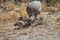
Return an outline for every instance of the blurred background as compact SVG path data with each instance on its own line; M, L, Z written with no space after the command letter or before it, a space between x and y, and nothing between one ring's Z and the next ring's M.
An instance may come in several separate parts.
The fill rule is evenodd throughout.
M0 40L60 40L60 0L0 0ZM39 22L43 23L41 24L36 24L38 25L34 27L34 26L37 21L35 21L32 25L27 28L19 26L13 26L15 25L13 24L19 21L19 17L22 16L23 20L25 20L29 18L29 16L26 10L27 5L30 1L31 3L33 1L41 1L42 5L42 9L41 13L37 16L37 19L41 20ZM39 17L43 17L43 21L42 19L39 19ZM17 28L19 27L20 29ZM16 29L18 30L15 30Z

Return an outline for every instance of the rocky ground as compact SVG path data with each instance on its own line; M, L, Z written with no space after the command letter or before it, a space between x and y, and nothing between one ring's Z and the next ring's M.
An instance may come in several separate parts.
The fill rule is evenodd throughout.
M17 19L18 19L19 16L22 14L19 14L19 12L15 12L16 11L15 8L18 8L19 10L20 6L15 5L15 4L11 3L13 5L9 6L10 4L8 1L9 5L7 4L6 6L8 5L8 7L10 7L10 9L8 8L4 10L3 8L0 8L1 11L0 12L1 15L0 15L0 40L60 40L60 10L56 11L56 12L42 12L44 18L44 20L43 20L43 24L40 25L37 25L37 26L33 26L32 25L28 27L20 27L20 29L15 30L15 28L18 28L19 26L14 26L14 23L17 21L18 21ZM26 13L24 9L21 8L20 13ZM34 24L33 25L37 22L34 22ZM1 4L1 6L4 6ZM23 18L26 17L23 15L24 17ZM7 9L8 11L6 12ZM11 6L13 6L13 8ZM16 15L18 15L17 17ZM22 7L25 8L25 7ZM17 14L14 14L17 13ZM4 5L6 4L6 3ZM9 9L9 10L8 10ZM22 11L23 10L23 11ZM21 11L22 11L22 12Z

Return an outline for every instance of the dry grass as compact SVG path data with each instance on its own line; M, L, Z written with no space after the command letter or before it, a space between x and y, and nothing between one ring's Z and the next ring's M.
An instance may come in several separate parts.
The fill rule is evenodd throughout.
M18 19L20 15L19 13L14 11L11 11L7 13L6 16L6 22L11 22L18 21Z
M28 14L26 10L26 7L27 5L23 3L22 4L19 11L20 11L20 15L24 18L22 19L28 19L29 18Z
M18 6L16 5L12 2L8 2L3 5L7 8L5 10L9 11L7 10L13 10Z
M26 6L27 5L23 4L20 6L22 7L16 8L12 11L7 12L6 15L6 21L9 22L18 21L18 19L21 15L24 20L27 19L28 19L28 15L26 11Z
M23 3L22 2L21 7L19 7L13 3L11 2L7 2L6 4L5 2L5 7L7 7L7 9L5 10L8 12L6 12L3 14L3 10L1 8L0 10L0 14L4 15L6 16L4 17L1 16L0 18L2 22L3 18L6 22L11 22L18 21L19 16L22 16L24 20L29 18L27 11L26 13L26 8L27 4ZM48 8L49 13L50 12L54 12L58 10L58 8L51 6ZM47 18L49 16L45 14L46 12L41 12L37 17L38 20L40 18L38 17L44 16L45 18L49 19ZM47 11L47 8L45 4L43 2L42 6L42 10L44 11ZM11 10L9 11L7 11L7 10ZM5 18L6 18L6 19L5 20ZM47 17L46 17L46 16L47 16Z

